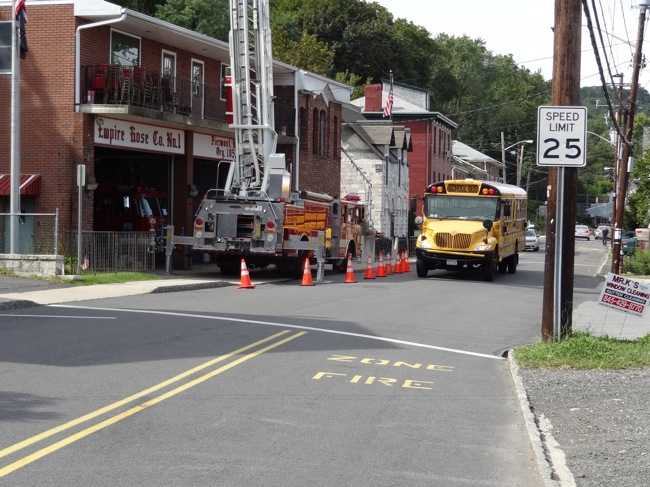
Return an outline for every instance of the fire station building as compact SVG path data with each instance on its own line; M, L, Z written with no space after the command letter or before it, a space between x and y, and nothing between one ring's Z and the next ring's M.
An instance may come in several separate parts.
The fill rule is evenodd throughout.
M87 182L83 197L83 229L114 231L149 230L151 222L175 224L177 234L190 234L195 210L206 190L223 186L234 152L233 132L226 123L226 107L229 52L227 43L101 0L33 0L27 2L29 51L22 61L22 179L22 212L51 212L58 208L62 232L76 229L76 164L86 164ZM278 134L278 151L285 153L294 190L306 190L340 196L340 160L341 106L350 101L351 87L276 61L274 65L275 85L275 121ZM0 112L0 182L9 171L10 145L10 37L10 1L0 0ZM0 213L9 210L8 185L0 184Z

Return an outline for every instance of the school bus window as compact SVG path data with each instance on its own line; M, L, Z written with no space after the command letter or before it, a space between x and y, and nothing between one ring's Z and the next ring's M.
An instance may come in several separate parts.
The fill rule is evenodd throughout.
M497 214L497 199L492 198L454 196L441 196L427 195L425 198L425 209L427 218L448 219L483 220L487 219L494 220Z

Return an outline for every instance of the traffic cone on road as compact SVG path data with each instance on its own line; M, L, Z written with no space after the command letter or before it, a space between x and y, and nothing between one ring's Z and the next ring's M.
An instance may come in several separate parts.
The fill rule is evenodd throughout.
M377 277L381 278L386 277L386 271L383 259L383 254L381 251L379 254L379 264L377 272Z
M301 286L314 286L311 270L310 261L309 257L305 258L303 277L302 279Z
M239 289L252 289L256 287L252 282L244 258L241 258L241 271L240 284Z
M408 272L407 267L407 262L406 253L404 250L401 255L401 272L404 273Z
M405 256L404 261L404 265L405 273L410 273L411 271L411 270L409 262L409 256L408 251L405 251L404 254Z
M348 254L347 267L344 284L345 283L357 283L356 274L355 276L354 270L352 265L351 254Z
M403 267L403 262L402 253L398 251L397 257L397 261L394 272L397 274L400 274L404 272Z
M368 280L372 280L376 278L376 277L372 262L372 257L368 255L367 264L367 269L364 275L364 279Z
M386 276L393 274L392 257L392 255L391 255L387 257L385 267Z

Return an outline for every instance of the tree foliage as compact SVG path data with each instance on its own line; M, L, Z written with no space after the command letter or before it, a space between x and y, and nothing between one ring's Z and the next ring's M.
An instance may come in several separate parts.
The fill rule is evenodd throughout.
M229 0L167 0L156 7L156 15L161 18L170 22L202 33L223 40L227 40L230 26L229 11Z

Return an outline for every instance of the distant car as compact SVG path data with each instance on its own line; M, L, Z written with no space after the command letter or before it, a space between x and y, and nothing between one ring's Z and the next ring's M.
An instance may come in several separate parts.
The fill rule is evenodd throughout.
M525 236L525 250L531 250L536 252L539 251L539 241L536 232L532 229L527 229Z
M611 227L606 225L601 225L596 228L596 229L594 233L595 240L602 239L602 233L604 229L607 229L608 233L608 238L611 239L612 234Z
M637 239L634 231L624 231L622 235L622 250L624 255L631 255L635 252L637 244Z
M584 225L576 225L575 228L575 239L582 238L587 240L591 240L591 231L588 226Z

